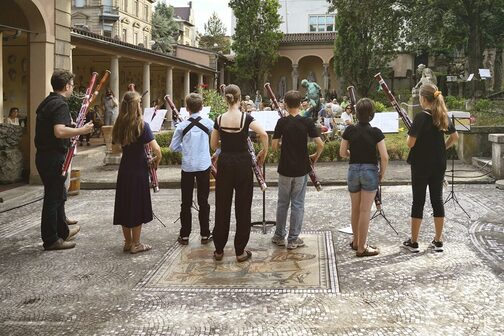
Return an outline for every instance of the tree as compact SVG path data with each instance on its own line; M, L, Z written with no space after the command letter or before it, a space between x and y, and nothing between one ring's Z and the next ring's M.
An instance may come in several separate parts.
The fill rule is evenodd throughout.
M179 28L177 22L173 19L174 12L172 7L163 2L158 2L152 17L152 37L155 43L152 48L154 50L160 51L164 53L168 53L173 49L173 45L176 44L179 34Z
M349 83L354 86L361 96L368 96L371 88L377 85L373 76L380 71L386 71L388 63L396 56L402 45L400 36L403 12L401 6L395 6L393 1L383 0L363 0L359 1L347 0L327 0L332 3L331 10L337 11L336 24L337 36L335 41L334 60L334 67L337 74L342 77Z
M504 1L500 0L398 0L407 10L406 23L408 38L412 47L418 50L422 49L431 51L435 54L441 52L453 55L455 50L459 50L467 57L468 71L478 77L478 69L482 67L484 49L498 47L497 51L502 50L503 38L502 32L504 19Z
M236 20L236 28L233 40L232 48L236 53L235 63L233 70L239 80L247 84L253 92L261 85L273 64L276 62L278 55L277 53L283 34L279 29L281 23L281 19L278 10L280 6L278 0L231 0L228 5L233 9Z
M199 43L200 47L211 50L216 52L229 53L230 51L230 41L226 35L226 28L224 24L220 19L215 12L214 12L207 22L204 26L205 33L200 38Z

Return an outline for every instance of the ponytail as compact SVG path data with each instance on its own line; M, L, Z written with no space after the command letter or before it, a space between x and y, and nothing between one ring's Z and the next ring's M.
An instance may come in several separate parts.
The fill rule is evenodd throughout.
M428 83L421 86L420 91L420 96L424 97L431 104L433 123L437 128L443 131L448 129L448 110L445 103L444 98L441 91L433 84Z

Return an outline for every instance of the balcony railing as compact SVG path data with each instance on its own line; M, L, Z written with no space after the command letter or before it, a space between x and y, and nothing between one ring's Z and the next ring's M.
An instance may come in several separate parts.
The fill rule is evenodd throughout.
M110 6L105 5L101 6L101 11L100 20L106 21L115 22L119 20L119 10L117 6Z

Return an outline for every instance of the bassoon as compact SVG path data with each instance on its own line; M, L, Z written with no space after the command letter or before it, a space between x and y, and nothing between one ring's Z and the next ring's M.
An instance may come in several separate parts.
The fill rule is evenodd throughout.
M265 83L264 86L271 101L273 106L278 113L280 117L281 118L285 116L285 111L282 111L280 107L277 99L273 91L272 91L270 83ZM308 174L309 174L310 179L318 192L322 190L321 184L315 172L314 165L310 164L311 169L310 170Z
M152 154L151 148L148 144L144 144L144 151L146 156L147 164L149 168L149 172L150 186L152 189L154 193L156 193L160 191L158 178L157 174L157 170L153 163L154 163L154 158L155 158ZM135 86L136 85L132 83L128 85L128 91L136 92ZM142 95L141 98L142 99L148 91L147 89Z
M412 122L405 110L401 107L396 99L390 90L384 79L382 78L381 73L377 73L374 77L379 83L381 87L387 96L390 102L397 112L403 121L403 122L408 130L408 132L411 128Z
M178 122L182 122L182 119L179 112L169 95L165 95L164 99L172 111L172 113L173 119L177 121Z
M352 110L352 112L356 113L356 97L355 90L354 86L349 86L347 89L349 100L350 98L350 106ZM382 205L381 194L381 186L379 186L374 200L375 204L377 210L381 210Z
M100 82L95 91L93 91L96 81L98 73L94 72L92 73L90 81L86 90L84 98L78 115L76 121L76 128L80 128L84 125L86 118L87 113L90 105L94 100L98 94L99 90L108 78L110 71L107 70L103 76ZM71 164L75 151L79 137L79 134L71 138L69 147L66 154L65 160L62 166L61 175L65 176Z

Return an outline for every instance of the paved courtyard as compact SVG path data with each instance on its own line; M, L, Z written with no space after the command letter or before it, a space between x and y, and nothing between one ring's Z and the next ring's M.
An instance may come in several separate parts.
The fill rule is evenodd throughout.
M77 237L77 248L67 251L43 252L39 235L41 200L0 214L0 335L425 335L496 335L504 333L504 192L491 185L457 185L455 190L460 203L470 215L471 220L451 202L447 205L446 248L444 253L427 252L427 245L434 235L430 207L426 207L426 217L420 238L422 252L411 255L398 247L409 234L408 216L411 200L410 186L388 186L383 188L384 210L399 236L379 217L371 223L370 242L381 249L380 256L358 259L348 245L350 236L337 230L349 226L349 197L345 187L326 187L320 192L308 187L304 232L309 246L291 252L272 246L259 229L254 229L250 244L254 254L251 261L238 266L230 256L219 265L211 260L212 246L200 246L196 229L190 245L182 248L176 244L180 193L177 189L166 189L153 196L154 211L167 227L155 221L144 226L143 241L153 245L153 251L136 255L123 254L120 228L111 225L115 190L83 191L67 203L67 213L80 221L82 231ZM277 190L271 187L266 194L266 220L274 220ZM252 220L262 220L262 195L255 189ZM232 256L232 235L226 254Z

